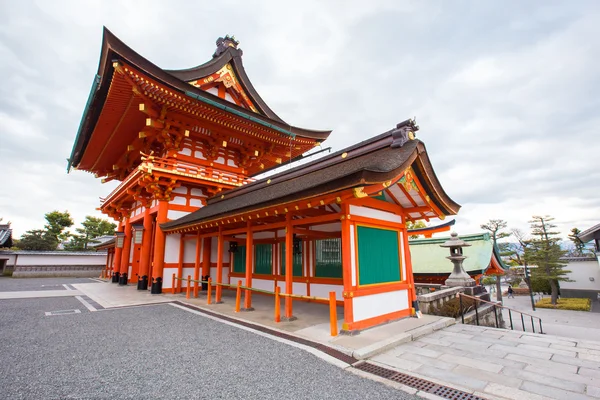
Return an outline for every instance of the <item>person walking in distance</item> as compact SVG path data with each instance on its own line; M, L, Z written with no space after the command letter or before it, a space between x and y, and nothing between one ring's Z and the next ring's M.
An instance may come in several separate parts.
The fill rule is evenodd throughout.
M507 291L508 295L507 297L510 298L514 298L514 294L512 286L509 286Z

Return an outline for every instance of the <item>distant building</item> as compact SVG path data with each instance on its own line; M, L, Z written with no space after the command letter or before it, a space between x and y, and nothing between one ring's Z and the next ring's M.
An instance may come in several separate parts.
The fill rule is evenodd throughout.
M435 237L437 238L414 239L409 241L415 283L424 283L443 284L453 270L453 264L447 259L448 250L439 246L449 239L448 237ZM488 232L475 234L460 235L461 239L472 246L463 248L463 254L467 257L463 263L464 270L473 278L478 281L485 275L503 274L509 267L501 260L499 249L494 244Z

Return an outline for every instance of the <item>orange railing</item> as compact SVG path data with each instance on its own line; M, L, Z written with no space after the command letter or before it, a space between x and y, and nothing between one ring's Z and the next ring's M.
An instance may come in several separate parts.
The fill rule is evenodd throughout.
M210 305L212 301L211 295L212 291L212 285L232 288L236 289L235 312L241 312L241 291L244 290L266 294L273 295L275 300L274 309L274 322L281 322L281 310L280 301L281 297L286 297L298 299L320 301L329 303L330 325L330 332L331 336L337 336L338 332L337 325L337 311L336 292L329 292L329 298L325 298L314 296L309 296L293 294L280 293L280 288L276 287L275 292L271 291L244 286L242 285L242 281L239 279L236 285L212 282L211 277L206 280L198 280L192 279L190 274L186 278L178 277L173 272L172 279L172 293L181 293L181 281L187 281L186 294L186 298L189 299L192 291L191 284L195 284L194 292L194 297L198 297L197 284L207 283L207 304Z

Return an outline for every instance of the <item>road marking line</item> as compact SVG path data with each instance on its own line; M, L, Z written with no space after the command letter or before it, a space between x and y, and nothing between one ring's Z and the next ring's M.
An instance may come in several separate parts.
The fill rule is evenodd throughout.
M47 316L56 316L61 315L78 314L82 312L78 309L73 309L75 310L59 310L57 311L45 312L46 317Z
M75 298L81 302L88 310L92 312L96 311L98 310L94 307L80 296L75 296Z
M66 290L73 290L66 284L62 284L63 288L64 286Z

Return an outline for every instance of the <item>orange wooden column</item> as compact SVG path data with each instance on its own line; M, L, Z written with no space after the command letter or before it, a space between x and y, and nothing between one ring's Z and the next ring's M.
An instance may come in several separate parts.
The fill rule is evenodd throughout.
M201 250L202 242L200 236L200 232L198 232L196 242L195 262L194 267L194 280L198 281L200 278L200 265ZM198 282L194 282L194 287L193 296L196 297L198 296L198 286L199 286Z
M286 262L285 269L285 294L292 294L293 290L293 236L292 215L289 211L286 216L286 245L285 258ZM286 295L285 300L285 319L289 321L296 319L293 316L292 298Z
M353 321L353 310L352 297L348 294L352 293L353 288L352 279L352 270L351 257L353 257L351 245L352 237L351 232L352 226L347 218L349 213L349 206L346 204L342 204L341 208L342 214L341 227L342 261L343 289L344 305L344 322L341 330L349 330Z
M210 276L211 256L212 238L208 237L203 239L202 260L202 276L205 277Z
M408 235L406 228L405 228L400 231L403 238L403 242L404 252L403 256L406 267L406 276L401 276L401 279L407 281L409 285L409 300L410 302L409 307L413 307L413 302L416 302L417 298L414 282L414 277L412 268L412 264L409 246ZM406 221L404 216L402 221ZM402 275L402 270L400 272Z
M182 279L184 278L183 273L184 254L185 248L185 234L181 233L180 236L179 248L178 265L178 271L177 276ZM177 280L178 288L177 293L181 293L184 280Z
M252 287L252 275L253 253L253 234L251 228L251 223L249 219L247 222L246 247L246 265L245 276L246 280L245 287ZM251 297L252 295L251 290L245 289L244 307L245 311L249 311L253 310L251 303Z
M223 242L224 242L222 226L219 226L218 236L217 255L217 276L216 278L217 282L215 298L215 303L222 303L221 299L222 291L222 286L219 284L223 283L222 277L223 273Z
M162 294L163 274L164 265L165 245L165 235L160 226L160 224L167 222L168 206L168 202L164 200L158 200L158 209L156 221L154 247L153 267L151 291L152 294Z
M127 285L128 275L128 270L130 259L131 248L132 238L132 231L131 226L130 219L128 216L125 220L124 234L125 232L124 240L123 249L121 257L120 272L119 281L119 285Z
M112 267L113 271L112 279L112 283L118 283L119 279L119 274L122 250L120 247L116 247L118 240L118 234L115 240L115 251L113 259L113 263ZM117 233L123 233L123 222L119 221Z
M148 286L148 276L150 269L150 255L152 243L152 217L150 213L149 204L147 204L144 212L143 225L143 234L141 255L140 260L138 284L137 289L140 290L147 290Z

